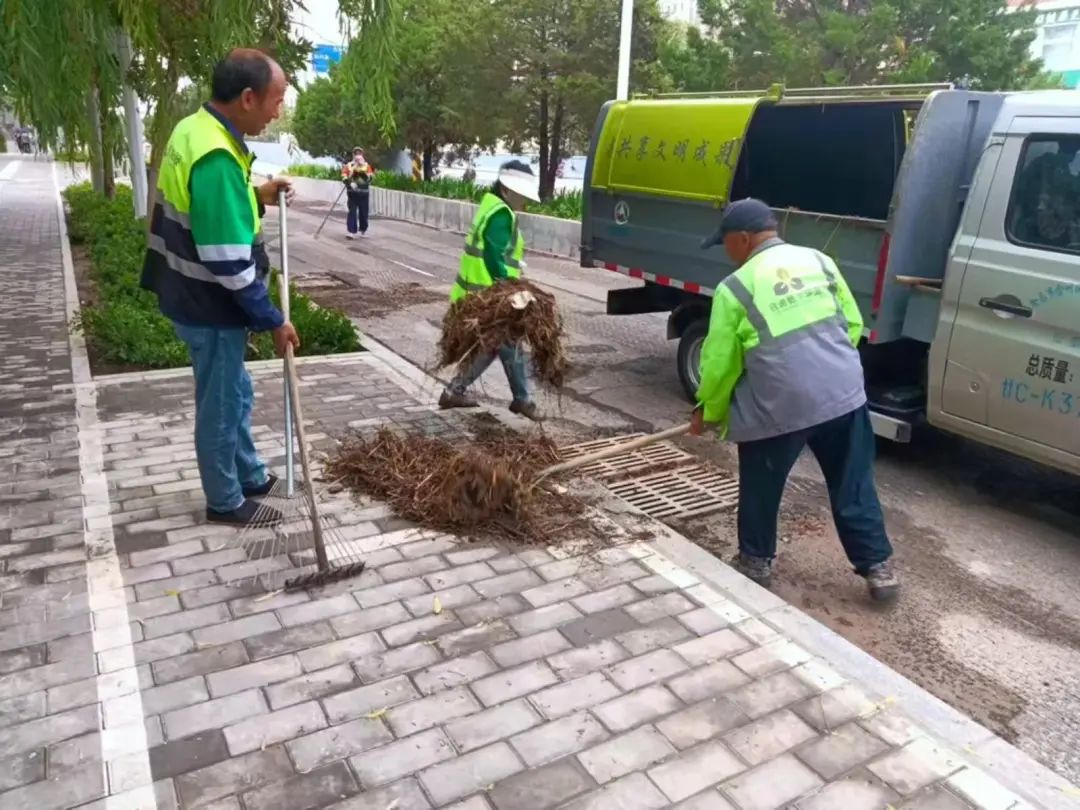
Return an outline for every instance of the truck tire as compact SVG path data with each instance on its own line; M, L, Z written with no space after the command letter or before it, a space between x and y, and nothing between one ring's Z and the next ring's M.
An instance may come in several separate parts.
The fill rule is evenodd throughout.
M701 349L708 331L708 318L701 318L690 323L681 335L677 353L677 371L687 399L692 403L696 403L696 394L700 381L700 371Z

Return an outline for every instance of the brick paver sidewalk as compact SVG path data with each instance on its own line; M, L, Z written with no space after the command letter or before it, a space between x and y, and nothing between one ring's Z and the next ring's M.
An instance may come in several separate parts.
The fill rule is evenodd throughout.
M630 541L613 528L611 548L579 557L559 547L522 549L472 544L403 525L378 504L362 505L336 495L326 512L364 551L369 569L358 578L316 592L267 596L254 584L234 584L253 568L231 530L205 526L191 440L191 381L185 371L85 382L82 355L70 353L64 323L64 275L51 168L33 164L0 189L0 220L1 456L10 471L0 489L0 808L212 808L216 810L410 810L445 806L466 810L624 810L675 807L685 810L820 810L1075 807L1065 788L1049 791L1052 800L1022 802L967 752L942 746L870 682L854 682L763 619L701 572L691 573L657 545ZM316 440L392 419L428 431L457 432L410 383L371 353L302 363L306 408ZM257 367L256 436L268 458L281 459L280 369L268 363Z

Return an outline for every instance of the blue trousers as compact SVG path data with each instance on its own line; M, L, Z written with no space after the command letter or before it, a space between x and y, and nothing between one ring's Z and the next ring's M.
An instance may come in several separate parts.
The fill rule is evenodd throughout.
M892 548L885 530L882 511L874 483L873 470L875 442L868 409L864 406L848 414L804 430L738 445L740 489L737 526L740 550L743 555L771 559L776 555L778 513L787 478L803 448L808 446L820 465L827 485L832 513L841 542L850 561L858 573L863 574L873 565L891 558Z
M244 501L242 486L257 486L266 482L268 473L257 453L251 431L251 418L254 394L251 379L244 365L247 337L246 329L189 326L176 323L174 327L178 337L188 346L195 379L195 444L200 477L208 508L222 512L238 508Z
M369 226L369 215L370 193L356 193L349 191L347 195L348 208L347 227L348 232L354 234L358 232L362 234L366 232Z
M519 346L503 345L496 354L479 356L468 370L454 378L448 387L451 392L463 395L472 384L487 370L498 356L502 364L515 402L525 404L530 402L525 353Z

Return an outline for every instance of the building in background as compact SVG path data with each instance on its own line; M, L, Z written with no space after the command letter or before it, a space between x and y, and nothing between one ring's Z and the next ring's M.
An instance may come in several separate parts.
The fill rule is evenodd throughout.
M700 26L697 0L659 0L659 7L662 14L671 21L694 26Z
M1080 84L1080 0L1037 0L1034 4L1037 13L1036 24L1037 35L1032 45L1032 56L1043 59L1046 70L1063 75L1067 87L1076 89ZM1022 0L1009 0L1010 7L1018 9L1028 4Z

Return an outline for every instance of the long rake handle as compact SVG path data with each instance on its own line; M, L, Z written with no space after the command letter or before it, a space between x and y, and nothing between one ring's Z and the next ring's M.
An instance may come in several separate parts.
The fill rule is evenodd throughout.
M538 473L535 480L538 481L555 474L579 468L609 458L627 453L666 439L677 437L689 431L691 425L689 423L671 428L621 444L599 450L590 454L552 465Z
M296 371L292 345L286 348L285 361L286 375L297 437L301 467L303 474L303 486L311 511L313 539L319 571L326 571L330 568L326 552L310 466L301 402L299 394L299 383Z

